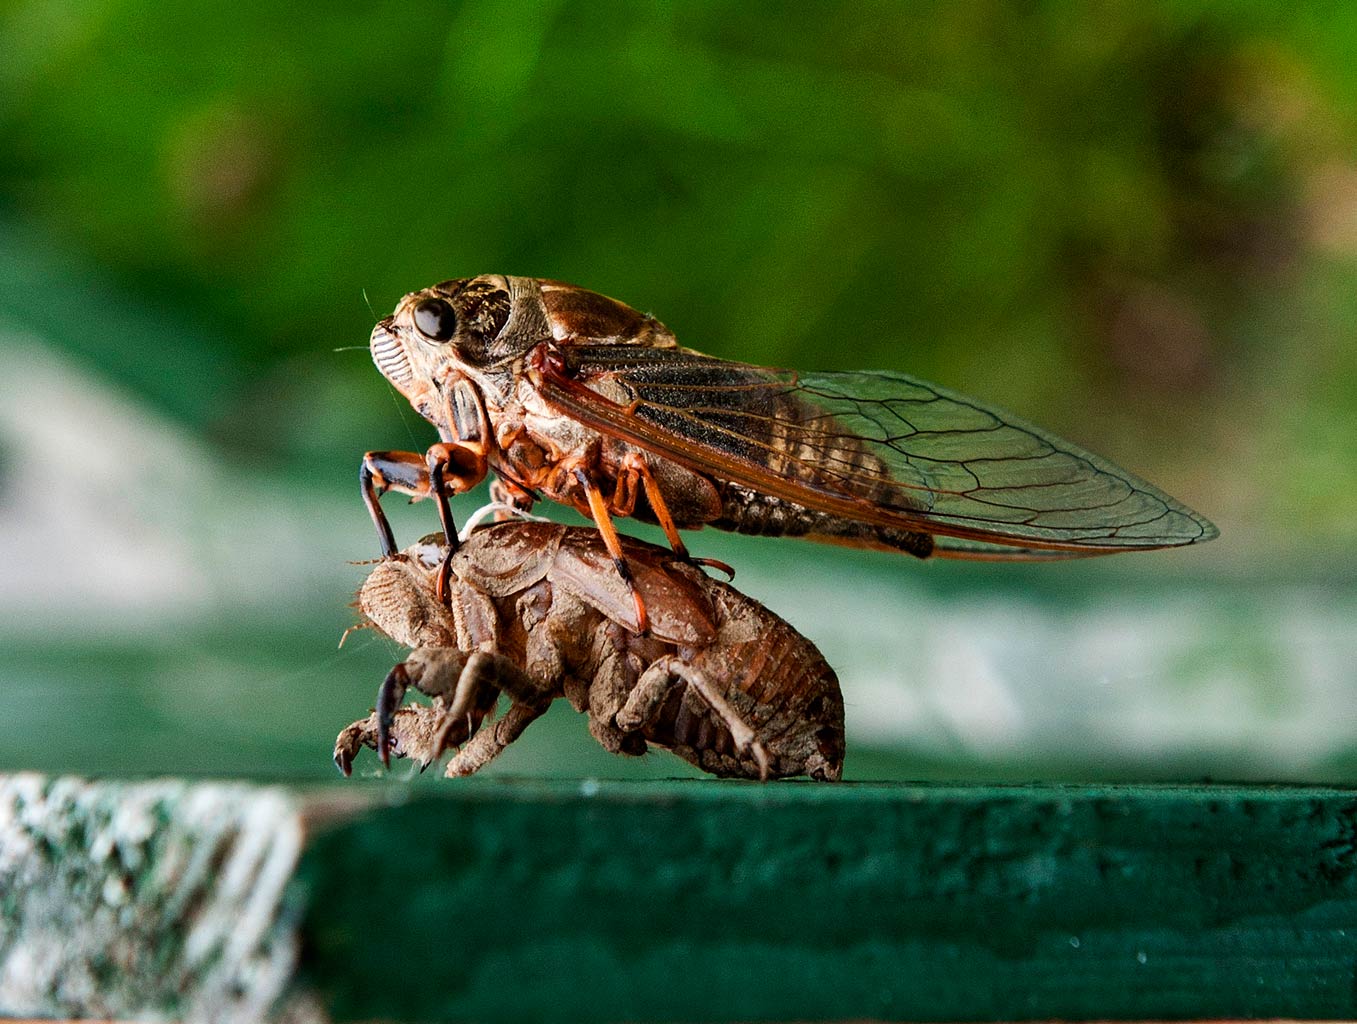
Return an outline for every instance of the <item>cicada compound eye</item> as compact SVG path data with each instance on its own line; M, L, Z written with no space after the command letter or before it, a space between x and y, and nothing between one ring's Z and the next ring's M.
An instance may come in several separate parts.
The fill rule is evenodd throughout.
M448 303L439 298L429 298L418 303L413 309L413 321L416 328L424 337L437 342L446 342L454 336L457 328L456 314Z

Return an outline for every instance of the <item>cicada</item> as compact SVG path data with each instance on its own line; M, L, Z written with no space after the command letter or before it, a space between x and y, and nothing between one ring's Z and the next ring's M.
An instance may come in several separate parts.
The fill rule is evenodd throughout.
M438 499L445 534L454 535L445 496L468 490L493 472L492 497L526 510L542 497L571 506L594 520L624 581L630 574L612 519L629 516L660 525L675 553L688 557L679 531L707 526L751 534L789 536L904 552L920 558L1046 559L1170 547L1206 541L1218 534L1211 522L1142 479L1001 409L902 373L883 371L801 373L723 360L682 347L663 323L616 300L569 284L527 277L484 275L442 282L408 295L371 332L370 351L380 371L438 431L440 440L424 453L368 452L360 469L363 493L387 557L397 548L377 499L385 490ZM632 585L643 632L646 625L643 601Z

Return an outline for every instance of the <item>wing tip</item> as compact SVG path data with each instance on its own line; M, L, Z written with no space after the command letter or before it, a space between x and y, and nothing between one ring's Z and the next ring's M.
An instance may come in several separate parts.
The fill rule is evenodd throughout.
M1220 530L1214 523L1199 515L1194 514L1194 518L1198 523L1202 530L1201 535L1188 542L1192 544L1204 543L1216 539L1220 536Z

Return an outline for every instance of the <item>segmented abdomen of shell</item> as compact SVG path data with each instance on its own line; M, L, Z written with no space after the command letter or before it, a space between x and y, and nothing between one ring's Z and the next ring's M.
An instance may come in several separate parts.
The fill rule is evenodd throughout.
M710 580L721 616L721 634L713 645L687 652L689 663L719 692L743 721L750 726L770 757L770 773L775 776L807 775L836 781L841 775L844 752L844 710L838 679L814 645L779 617L726 585ZM705 770L720 775L757 777L757 764L747 755L739 756L729 730L689 687L682 687L683 693L667 702L646 738L667 746Z

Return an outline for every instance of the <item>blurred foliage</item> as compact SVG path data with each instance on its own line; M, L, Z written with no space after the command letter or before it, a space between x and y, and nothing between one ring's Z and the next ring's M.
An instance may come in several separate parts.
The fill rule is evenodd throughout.
M403 293L440 279L492 270L573 280L657 314L692 348L781 366L902 368L1013 407L1135 467L1248 538L1287 530L1357 541L1348 505L1357 488L1357 348L1351 341L1357 279L1356 8L1340 5L1145 3L833 3L782 5L717 2L330 3L318 17L275 3L147 4L130 0L14 0L0 7L0 206L131 290L218 339L218 352L178 352L171 331L161 344L81 345L98 308L76 310L62 327L87 359L184 417L242 459L307 460L319 475L350 471L358 450L412 445L365 354L330 350L365 343L369 325Z

